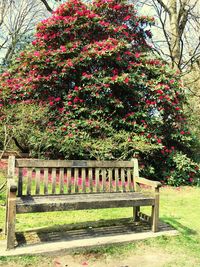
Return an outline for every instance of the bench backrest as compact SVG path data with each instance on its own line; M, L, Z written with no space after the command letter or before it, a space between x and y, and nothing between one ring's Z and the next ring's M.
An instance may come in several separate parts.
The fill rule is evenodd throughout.
M15 177L17 177L18 191L18 196L27 195L40 195L63 194L106 192L129 192L134 191L135 186L134 183L134 177L138 177L138 163L137 159L133 159L130 161L96 161L74 160L69 161L67 160L51 160L29 159L17 159L13 156L9 157L8 170L8 177L11 177L15 172Z

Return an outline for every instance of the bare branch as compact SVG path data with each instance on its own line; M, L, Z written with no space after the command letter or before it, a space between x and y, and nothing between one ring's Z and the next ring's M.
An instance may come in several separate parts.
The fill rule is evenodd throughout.
M53 12L53 11L46 0L40 0L45 6L47 10L51 13Z

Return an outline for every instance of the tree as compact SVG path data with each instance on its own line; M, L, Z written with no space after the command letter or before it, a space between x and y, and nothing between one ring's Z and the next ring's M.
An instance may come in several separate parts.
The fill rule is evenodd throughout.
M155 14L158 20L158 27L154 42L156 49L171 61L173 67L185 71L195 63L199 61L200 57L200 25L199 21L200 17L199 2L198 0L172 0L168 1L162 0L152 0L154 1L144 0L146 1L141 1L147 10L151 10L152 14Z
M39 153L46 157L97 159L129 159L136 153L140 153L141 158L149 163L148 176L156 174L158 179L162 170L166 179L171 168L166 167L168 160L174 169L176 156L182 158L182 152L188 152L188 147L191 136L188 130L182 108L184 101L183 89L179 78L163 61L155 58L145 39L152 34L144 29L146 25L155 23L153 19L145 16L137 16L133 5L123 1L110 1L98 0L91 4L85 4L77 0L72 0L61 5L51 17L42 21L37 27L36 37L31 46L19 54L11 68L0 76L1 92L1 111L2 120L7 118L6 110L12 110L21 103L25 106L34 104L48 109L46 121L42 125L43 119L36 123L41 125L37 134L31 133L32 139L36 144L40 144ZM189 183L188 172L191 168L186 168L178 182ZM38 148L31 140L28 147L34 152L38 153ZM16 130L16 138L19 144L21 139ZM195 166L186 156L186 163ZM40 142L45 133L45 142ZM192 176L197 171L193 167Z
M19 46L29 43L29 37L33 35L33 31L36 25L40 20L46 16L45 9L39 0L0 0L0 25L1 29L0 36L0 54L1 60L3 64L8 64L11 60L17 49L19 49Z

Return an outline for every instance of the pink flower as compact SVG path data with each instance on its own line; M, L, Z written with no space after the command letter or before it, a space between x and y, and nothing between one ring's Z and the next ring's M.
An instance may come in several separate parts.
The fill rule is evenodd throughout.
M140 57L140 53L138 52L136 52L135 55L136 58L139 58Z
M40 52L39 51L35 51L34 54L34 56L38 57L39 55L40 57Z
M180 134L183 135L186 133L183 131L181 131Z
M66 47L64 46L60 46L60 48L62 52L66 52Z

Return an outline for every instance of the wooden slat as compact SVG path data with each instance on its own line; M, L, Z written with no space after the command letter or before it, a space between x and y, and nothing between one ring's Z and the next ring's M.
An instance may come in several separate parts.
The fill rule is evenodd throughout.
M109 192L112 192L113 188L113 183L112 185L113 177L113 173L111 168L109 168L108 171L109 185Z
M93 192L93 175L92 168L89 168L88 174L89 182L89 191L92 192Z
M17 199L17 213L33 212L37 212L67 210L90 209L97 209L118 207L151 206L155 206L155 201L154 197L144 195L136 192L132 193L127 193L129 192L124 193L120 192L121 193L107 193L85 194L57 195L45 196L41 197L41 196L20 198Z
M117 191L118 193L119 189L119 169L117 168L115 168L115 188L116 186L115 191Z
M65 160L50 160L30 159L16 159L16 167L35 167L42 168L46 167L51 168L59 168L64 167L69 168L67 167L74 168L84 168L82 167L95 168L97 167L102 168L110 168L133 167L135 162L131 161L93 161L73 160L69 160L71 161Z
M130 191L133 191L131 183L131 170L129 167L127 170L127 177L128 189L126 190Z
M56 192L56 168L52 168L52 194L55 194Z
M48 168L44 168L44 194L47 195L48 195L48 180L49 176L48 178L49 173L48 172Z
M67 170L67 192L70 194L72 190L71 185L71 170L69 167Z
M106 192L106 170L104 167L102 170L102 188L103 192Z
M126 192L125 181L125 172L124 168L121 168L121 176L122 188L123 192Z
M18 196L22 196L23 186L23 169L21 168L19 168L19 172L18 183Z
M36 195L40 194L40 168L36 168L36 178L35 176L36 182L36 190L35 191Z
M81 170L82 186L82 192L85 193L86 191L86 170L87 169L83 168Z
M139 173L138 160L136 159L134 159L132 160L134 164L133 177L134 187L134 191L135 191L139 190L139 186L136 182L136 179L134 179L139 177Z
M74 173L74 179L75 189L75 193L78 193L79 190L78 185L78 168L75 168Z
M27 180L27 190L26 194L29 195L31 195L31 191L32 177L32 168L28 168L27 175L28 175Z
M95 178L96 186L95 184L96 190L96 192L100 192L100 187L99 174L100 170L101 169L97 168L95 170Z
M64 192L64 168L60 168L59 172L59 176L60 188L60 194L63 194Z

